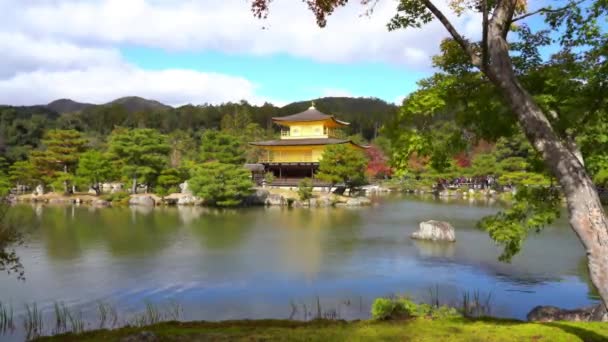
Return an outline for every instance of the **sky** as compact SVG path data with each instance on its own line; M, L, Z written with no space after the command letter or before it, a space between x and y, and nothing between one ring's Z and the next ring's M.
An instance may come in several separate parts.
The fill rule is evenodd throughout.
M173 106L246 100L255 104L269 102L279 105L326 96L376 97L396 104L416 88L417 81L432 74L431 57L437 53L440 41L448 36L444 28L436 21L419 28L389 32L385 25L396 12L397 0L379 0L371 16L364 15L367 9L357 1L337 10L329 19L327 27L320 29L305 4L298 0L273 0L268 18L264 20L253 18L248 0L0 0L0 103L15 105L44 104L60 98L69 98L81 102L104 103L123 96L139 96L157 100ZM471 12L458 17L450 15L451 21L467 38L477 39L481 19ZM437 5L449 14L444 1L438 0Z

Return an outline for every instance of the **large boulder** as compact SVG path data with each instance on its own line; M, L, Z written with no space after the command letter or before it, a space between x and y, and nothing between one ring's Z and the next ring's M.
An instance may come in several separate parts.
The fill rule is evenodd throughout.
M199 197L191 195L186 194L178 198L176 204L182 206L191 206L202 205L204 201Z
M192 195L192 192L189 187L188 181L184 181L183 183L179 184L180 192L182 194Z
M268 190L262 189L256 189L256 191L244 199L244 203L247 205L264 205L266 204L266 200L269 196L270 194Z
M33 193L34 195L39 196L44 195L44 187L41 185L37 185Z
M440 241L455 242L456 240L455 235L455 231L452 225L447 222L441 221L430 220L430 221L421 222L419 226L419 230L415 232L411 235L411 238L416 239L436 241Z
M563 321L573 321L582 322L599 321L604 322L608 321L608 314L605 308L601 303L597 305L583 308L568 310L552 306L538 306L534 308L528 313L527 318L530 321L544 322Z
M129 200L129 205L134 206L152 206L152 207L156 205L156 202L152 196L144 195L140 196L132 196Z
M287 202L285 198L281 195L277 194L269 194L265 200L265 205L270 206L283 206L287 204Z

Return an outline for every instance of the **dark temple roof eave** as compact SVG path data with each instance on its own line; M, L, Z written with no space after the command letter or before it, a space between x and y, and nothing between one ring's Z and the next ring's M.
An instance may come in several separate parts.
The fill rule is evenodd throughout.
M273 117L272 120L278 123L285 122L307 122L318 121L331 120L341 125L345 126L350 125L350 123L336 119L333 115L328 115L323 113L319 111L316 108L312 107L305 111L291 115L280 117Z
M263 147L278 146L296 146L319 145L330 145L350 143L359 147L364 148L368 148L365 146L359 145L348 139L324 138L314 138L312 139L293 139L273 140L267 141L249 142L250 145Z

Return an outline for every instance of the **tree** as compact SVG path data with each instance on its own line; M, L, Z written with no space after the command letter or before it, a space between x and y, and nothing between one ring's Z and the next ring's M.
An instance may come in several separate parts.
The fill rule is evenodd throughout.
M297 192L299 197L301 201L308 201L310 204L310 200L313 196L313 185L311 179L307 178L303 178L299 183Z
M113 157L115 164L120 167L121 174L128 179L132 180L132 193L136 193L138 183L141 182L150 185L154 182L162 170L167 164L167 155L170 149L166 136L153 129L116 129L111 134L109 138L109 153Z
M559 125L550 121L551 113L530 92L520 80L516 69L518 61L539 59L538 46L544 44L525 32L518 36L524 40L523 45L510 44L509 35L511 27L525 19L538 14L545 15L548 29L562 30L559 42L566 52L576 53L594 69L605 71L595 75L605 76L606 61L604 48L608 39L603 27L598 23L608 11L608 4L602 0L593 1L585 7L577 0L566 0L565 6L558 8L544 7L534 11L528 11L525 0L488 1L484 0L450 0L451 8L458 14L466 10L479 12L482 17L480 32L481 42L475 43L465 38L452 24L446 15L430 0L400 0L398 12L388 25L390 29L418 27L435 19L439 20L463 52L471 66L481 71L482 77L493 85L507 105L513 118L517 120L527 138L539 153L550 171L558 180L568 205L570 224L586 249L591 280L598 289L604 304L608 306L608 220L592 180L586 170L575 145L569 137L560 133ZM327 17L338 7L344 6L349 0L307 0L308 6L315 15L319 26L325 26ZM254 13L259 17L267 16L270 0L254 0L252 4ZM592 75L590 79L595 91L601 90L605 93L606 81ZM518 48L523 58L515 59L510 56L510 47Z
M388 164L387 158L383 152L379 147L375 145L370 145L366 150L366 154L369 160L368 165L366 170L366 174L371 178L381 178L390 177L392 174L392 170Z
M179 185L185 181L188 177L188 172L183 169L169 168L161 171L157 181L158 185L161 189L156 192L160 192L164 195L170 192L175 192L179 191Z
M224 207L240 205L244 197L248 195L253 185L250 179L250 172L241 166L230 164L225 164L213 161L205 163L195 170L192 177L188 182L193 194L202 198L209 204Z
M110 180L115 173L110 161L106 155L96 150L89 150L81 155L76 174L80 179L86 183L95 191L98 196L101 192L101 183Z
M11 183L8 176L4 171L0 171L0 196L3 197L7 196L10 192L11 188Z
M51 183L55 182L60 178L59 184L63 186L65 194L70 192L70 184L73 183L73 178L80 155L84 152L87 141L80 132L73 130L50 130L45 135L41 143L47 148L42 151L35 151L31 153L32 162L43 175L46 181Z
M18 161L11 165L8 172L9 180L18 187L33 187L36 182L40 180L40 176L39 173L32 163L28 159L23 161Z
M178 168L182 166L184 160L192 160L196 157L198 150L198 145L196 141L188 132L181 130L177 130L169 133L169 143L171 147L170 156L169 160L171 168Z
M319 169L318 178L329 183L333 186L341 183L351 190L358 186L365 184L365 171L367 167L367 159L363 152L347 144L331 145L326 147L319 163Z
M216 161L222 163L239 165L245 162L244 152L240 140L235 136L214 130L208 130L203 135L201 139L201 149L200 158L203 162Z

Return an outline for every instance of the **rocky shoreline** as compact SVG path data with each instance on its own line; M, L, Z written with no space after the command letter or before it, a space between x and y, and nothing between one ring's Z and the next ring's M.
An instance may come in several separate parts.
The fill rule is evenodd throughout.
M201 198L187 193L175 193L162 197L155 194L121 194L122 196L112 196L112 194L96 196L89 193L77 193L69 196L56 193L13 195L8 198L12 204L24 203L36 203L52 205L88 205L94 207L127 206L142 206L146 207L169 206L205 206L205 201ZM268 188L255 188L252 194L243 199L243 206L248 207L252 206L302 207L316 208L335 207L358 207L371 205L373 201L367 196L344 196L327 192L315 191L312 199L305 201L300 200L296 192L290 189ZM376 193L367 191L366 194Z

